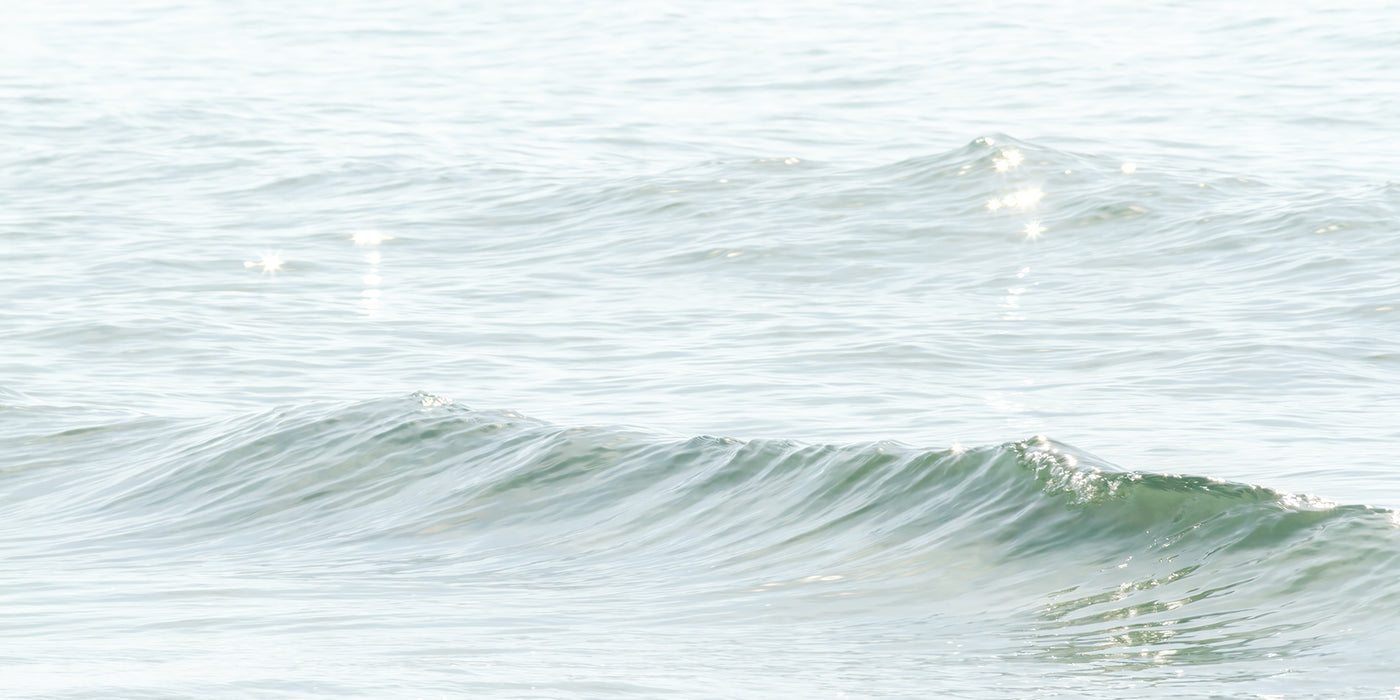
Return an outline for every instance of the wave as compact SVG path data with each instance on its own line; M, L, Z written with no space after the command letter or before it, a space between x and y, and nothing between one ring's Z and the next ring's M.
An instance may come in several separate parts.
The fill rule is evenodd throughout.
M630 429L557 426L508 411L472 410L424 393L410 399L288 408L230 419L193 423L138 417L109 424L75 428L27 442L32 451L58 458L52 466L10 468L9 480L48 481L42 497L60 503L50 514L122 521L132 534L174 529L184 534L268 530L287 537L337 542L363 538L432 536L516 527L614 537L666 547L668 530L704 528L703 545L731 553L739 543L780 554L814 538L837 536L875 545L862 559L900 548L969 540L974 532L1008 558L1084 546L1125 551L1193 546L1205 552L1286 545L1295 538L1345 522L1372 523L1380 534L1395 528L1395 513L1206 478L1124 470L1044 436L976 448L929 449L888 442L842 445L703 437L680 439ZM101 456L77 459L82 450L94 450Z
M563 586L622 580L639 593L635 615L660 622L717 600L718 617L775 615L774 611L899 610L904 616L974 614L976 625L1001 624L1035 659L1133 667L1181 661L1207 663L1324 651L1337 632L1394 625L1400 588L1393 576L1400 554L1396 513L1200 477L1125 470L1042 436L982 447L933 449L888 442L839 445L701 436L688 439L617 427L564 427L502 410L473 410L422 392L409 398L287 408L228 419L189 421L132 417L31 438L0 480L10 518L2 541L13 560L59 556L98 560L179 556L305 559L326 566L361 566L365 560L429 560L453 575L509 580L542 576Z

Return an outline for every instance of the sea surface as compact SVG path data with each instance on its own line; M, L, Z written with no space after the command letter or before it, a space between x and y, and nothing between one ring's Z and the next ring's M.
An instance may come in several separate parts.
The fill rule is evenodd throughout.
M634 2L9 0L0 7L0 690L5 698L1397 698L1400 677L1400 9L1383 2Z

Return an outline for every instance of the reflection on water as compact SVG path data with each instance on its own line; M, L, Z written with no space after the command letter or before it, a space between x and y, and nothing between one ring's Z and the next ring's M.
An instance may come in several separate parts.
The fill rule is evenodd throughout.
M361 230L354 233L351 240L358 246L374 246L388 240L393 240L393 237L376 230Z
M997 198L995 197L989 200L986 207L993 212L1003 208L1029 208L1040 202L1044 195L1040 187L1031 187Z
M381 312L383 292L381 286L383 278L380 273L380 265L383 257L377 249L364 252L363 261L366 266L361 278L364 287L361 292L361 313L370 316L376 316ZM376 230L361 230L354 233L351 239L357 247L372 247L395 238Z
M1195 564L1156 578L1125 582L1116 587L1071 599L1047 603L1030 629L1028 637L1036 649L1033 655L1048 661L1071 664L1089 664L1098 669L1132 670L1155 666L1254 661L1302 654L1321 646L1320 637L1302 633L1314 626L1312 622L1268 614L1242 600L1231 606L1229 596L1251 581L1248 577L1221 585L1189 587L1173 596L1170 592L1189 584L1181 583L1150 597L1146 591L1189 579L1201 566Z

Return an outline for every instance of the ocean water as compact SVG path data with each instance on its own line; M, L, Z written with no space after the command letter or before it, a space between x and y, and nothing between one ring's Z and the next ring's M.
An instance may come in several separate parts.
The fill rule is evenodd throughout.
M1400 698L1400 267L1400 12L1386 3L1299 3L1250 8L1212 3L871 3L69 2L15 1L0 8L0 617L0 694L6 697L973 698Z

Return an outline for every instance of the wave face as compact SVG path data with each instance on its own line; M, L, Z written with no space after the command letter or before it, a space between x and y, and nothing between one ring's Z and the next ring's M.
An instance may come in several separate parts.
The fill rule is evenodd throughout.
M300 406L222 420L175 420L87 415L72 409L10 406L10 411L47 411L76 425L19 445L3 478L3 550L13 569L3 596L11 619L49 622L9 638L7 661L18 689L53 693L182 693L181 672L197 668L212 688L281 694L465 692L469 694L712 697L717 677L738 693L888 695L1120 695L1131 690L1227 696L1328 687L1337 655L1347 654L1350 688L1383 693L1392 682L1400 604L1397 514L1204 478L1119 469L1043 436L971 449L926 449L890 442L837 445L714 437L677 438L618 428L562 427L506 411L472 410L426 393L404 399ZM66 660L99 671L67 688L47 674L59 649Z

